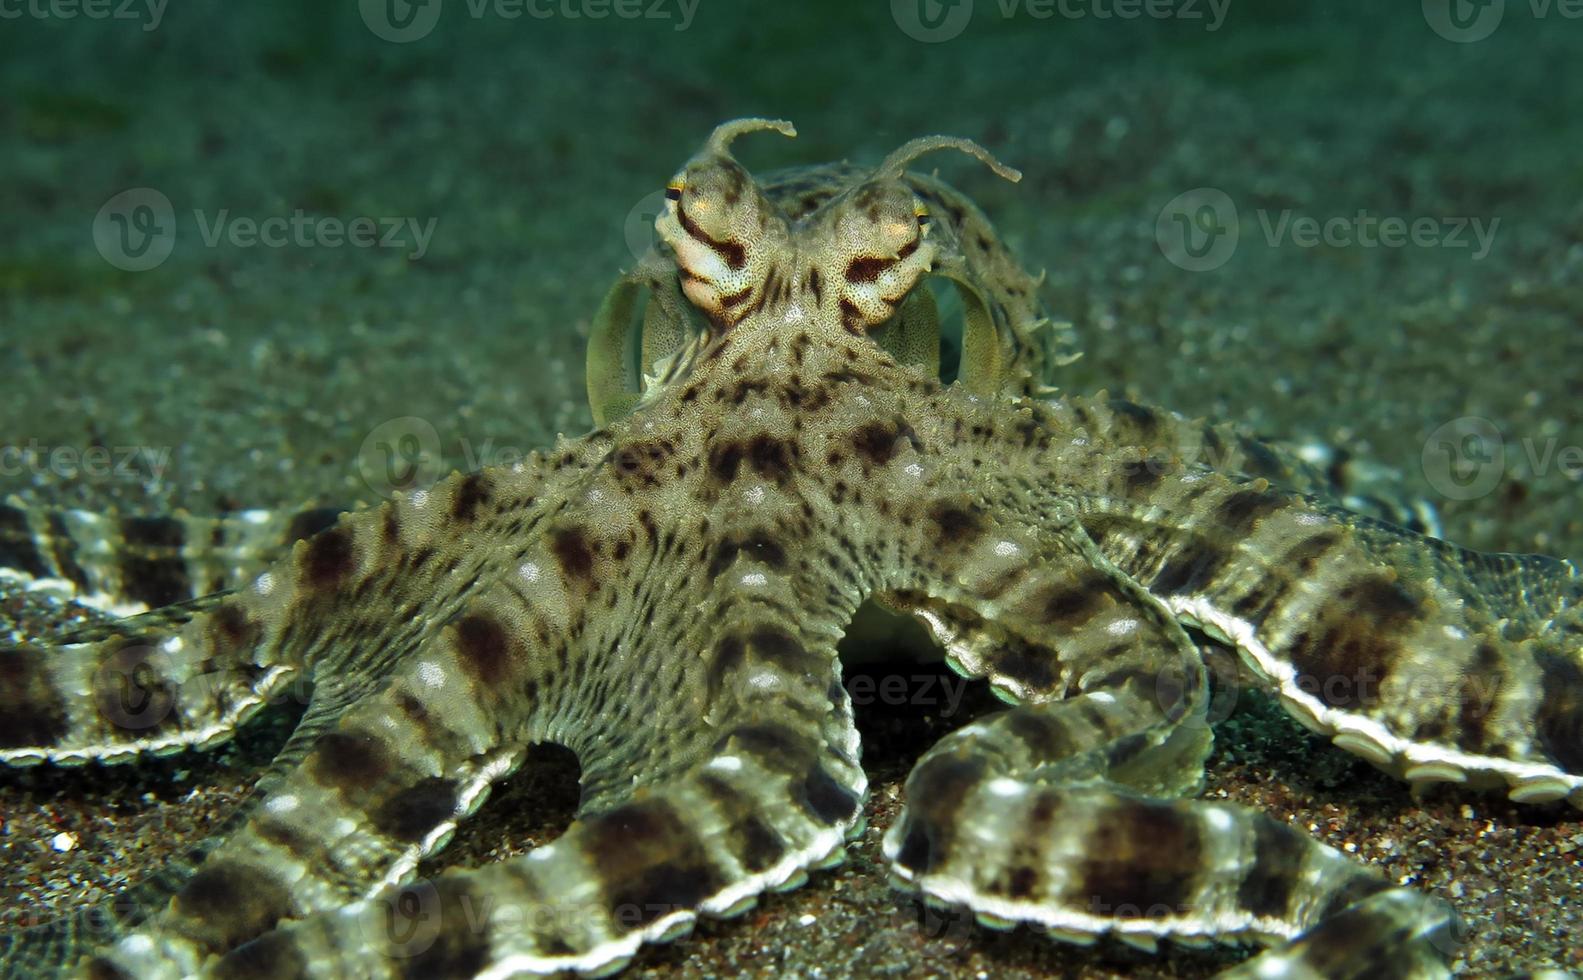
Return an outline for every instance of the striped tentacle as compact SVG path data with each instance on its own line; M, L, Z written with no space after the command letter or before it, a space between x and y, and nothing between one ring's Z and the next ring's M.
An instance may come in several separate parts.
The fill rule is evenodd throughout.
M287 696L316 669L378 678L417 642L431 617L453 615L464 594L499 558L466 549L467 534L537 526L549 505L538 497L540 474L529 469L519 474L459 474L432 488L396 498L374 509L344 514L333 526L297 543L276 564L230 596L204 598L81 632L56 645L29 645L0 651L0 764L124 762L143 753L166 754L219 744L265 702ZM349 665L346 660L372 645L376 652Z
M1199 465L1225 474L1264 479L1300 493L1328 498L1356 513L1397 524L1417 533L1438 534L1440 525L1434 506L1426 500L1409 498L1393 486L1397 476L1381 466L1353 459L1341 449L1263 438L1234 423L1190 419L1177 413L1100 394L1092 398L1070 396L1044 404L1055 422L1070 431L1084 433L1110 446L1132 446L1148 450L1141 466L1160 470Z
M1209 743L1206 681L1196 652L1168 606L1151 596L1104 556L1075 521L1075 511L1056 508L1041 531L1044 548L1030 546L1015 527L985 524L949 587L934 586L935 604L915 593L913 612L931 625L963 667L995 677L1026 703L951 734L925 756L907 780L907 810L886 837L885 848L903 887L921 891L930 901L967 906L991 928L1031 922L1060 939L1087 943L1106 933L1148 950L1164 937L1195 947L1216 941L1287 942L1341 919L1393 939L1404 908L1426 926L1400 949L1369 945L1361 962L1385 949L1425 977L1443 975L1449 912L1433 900L1402 889L1380 910L1368 902L1391 887L1376 873L1283 824L1241 807L1172 798L1197 792ZM923 563L938 564L942 549L927 546ZM1306 953L1276 952L1294 961Z
M1198 468L1159 469L1146 466L1141 451L1101 454L1093 447L1072 445L1050 450L1062 477L1021 495L1032 511L1077 504L1084 525L1107 555L1185 619L1231 645L1296 718L1346 749L1407 780L1505 787L1516 802L1538 802L1566 798L1583 805L1583 645L1577 625L1583 586L1569 563L1543 557L1477 554L1357 515L1260 481L1232 479Z
M647 624L623 621L608 635L587 635L582 645L584 687L546 722L583 761L584 795L578 818L560 839L511 861L390 888L339 913L313 916L240 947L212 967L213 976L501 976L569 971L600 976L621 968L642 942L667 941L688 933L698 916L729 917L742 913L764 889L796 887L810 870L841 860L844 839L855 830L866 787L847 695L840 685L834 650L842 616L850 616L856 596L823 596L782 579L780 589L763 589L752 583L786 573L772 545L747 546L728 535L713 565L713 582L668 582L668 589L706 588L700 608L678 611ZM639 681L672 693L661 701L631 696L629 676L613 689L598 666L633 639L636 630L700 654L669 659ZM618 590L641 602L658 584L638 579L608 582L595 569L585 587ZM786 602L788 593L810 600L797 614Z
M252 581L295 543L332 525L341 511L333 508L270 511L252 510L205 518L181 511L161 516L116 516L83 511L31 508L13 496L0 506L0 579L9 580L23 589L58 596L116 615L130 615L238 588Z
M526 752L521 732L540 702L528 692L554 684L542 651L515 649L520 640L492 600L479 600L427 642L374 694L360 696L312 745L297 766L273 783L245 822L209 853L197 872L173 895L170 904L94 962L100 974L139 977L192 975L209 954L222 953L272 931L280 922L340 907L407 877L420 860L447 844L458 823L483 804L493 783L514 771Z

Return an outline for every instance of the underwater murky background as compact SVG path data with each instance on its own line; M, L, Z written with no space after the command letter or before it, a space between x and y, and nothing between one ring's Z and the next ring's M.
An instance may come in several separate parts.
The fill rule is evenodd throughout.
M926 161L977 199L1027 266L1046 269L1050 311L1073 322L1087 352L1060 384L1248 423L1263 433L1324 441L1400 470L1400 486L1440 507L1450 539L1476 547L1583 557L1583 21L1564 0L1281 3L1196 0L873 0L765 4L714 0L387 0L253 3L189 0L0 0L0 492L52 505L197 512L375 499L361 446L393 420L421 419L447 469L507 462L588 427L580 360L588 320L613 276L645 248L663 184L716 122L749 114L793 119L799 139L755 136L736 148L751 170L845 157L874 162L906 139L936 131L976 138L1026 174L1016 186L949 155ZM1446 791L1418 799L1253 700L1222 730L1209 793L1256 803L1453 900L1472 924L1464 970L1478 977L1546 963L1583 969L1583 830L1575 814ZM689 942L644 952L633 972L963 975L1206 975L1224 959L1078 950L967 927L922 928L885 885L877 847L907 762L930 737L907 717L868 719L873 824L850 864L732 926L706 926ZM234 801L269 742L267 730L249 748L91 779L68 773L0 774L3 926L99 898L192 837ZM552 766L520 775L445 861L478 862L552 832L575 788ZM0 613L33 629L43 614L0 591Z

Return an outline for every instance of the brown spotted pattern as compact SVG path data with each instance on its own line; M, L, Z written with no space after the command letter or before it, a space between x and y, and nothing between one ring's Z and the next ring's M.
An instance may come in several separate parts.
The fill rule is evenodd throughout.
M832 165L756 182L729 154L736 135L790 125L749 119L722 126L671 183L659 229L666 248L615 290L622 311L634 282L653 294L645 341L665 354L644 390L614 394L589 374L601 428L516 468L460 475L328 523L245 521L295 545L233 593L176 605L57 645L0 651L0 759L14 764L122 761L216 744L285 690L312 692L299 726L246 805L209 840L132 892L89 932L90 913L0 939L0 974L420 977L613 972L643 943L677 939L702 915L727 918L841 858L867 788L835 646L865 603L918 621L956 672L984 679L1012 707L948 734L917 763L884 848L900 886L1004 929L1023 923L1063 940L1246 941L1269 947L1230 975L1443 977L1453 948L1450 910L1268 817L1196 798L1213 738L1200 642L1230 645L1291 713L1344 748L1412 781L1450 780L1502 789L1523 802L1583 801L1583 619L1572 567L1550 559L1476 555L1340 508L1328 476L1240 431L1105 397L1039 400L1068 339L1040 315L1036 288L965 196L905 168L921 152L961 149L1014 176L973 144L939 137L909 144L874 170ZM0 508L0 559L24 573L166 602L210 581L185 520L120 521L121 549L75 549L93 525ZM419 881L413 873L538 742L563 744L582 766L582 807L564 836L519 858ZM943 383L927 352L941 326L919 295L936 275L974 297L977 335L961 383Z

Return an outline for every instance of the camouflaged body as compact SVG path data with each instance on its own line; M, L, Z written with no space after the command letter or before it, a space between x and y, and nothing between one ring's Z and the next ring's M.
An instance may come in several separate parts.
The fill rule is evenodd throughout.
M1234 971L1243 976L1445 975L1450 911L1285 825L1241 807L1194 800L1212 737L1200 642L1229 645L1296 719L1404 779L1501 787L1518 801L1583 800L1583 685L1577 577L1564 561L1468 552L1338 507L1324 473L1239 431L1112 399L1039 398L1067 346L1039 312L1036 288L967 199L934 178L832 165L753 183L717 135L675 182L663 253L630 281L703 314L684 323L671 307L652 317L644 388L593 433L511 468L480 470L339 518L234 592L133 619L70 644L0 651L0 759L10 763L116 761L220 742L285 684L309 678L314 696L297 731L229 825L111 909L109 937L73 919L0 939L4 973L85 972L95 976L483 976L619 969L640 943L680 937L700 914L724 918L836 861L858 826L866 784L835 645L861 606L874 604L924 624L955 671L987 680L1014 707L948 735L919 762L884 848L900 885L1002 927L1027 923L1066 941L1247 941L1273 947ZM415 883L411 875L539 741L570 747L583 767L579 817L561 838L520 858ZM11 509L0 513L0 555L29 574L162 600L202 581L188 544L135 532L88 562L66 527ZM991 315L998 354L967 356L954 384L893 357L884 337L921 277L890 274L915 255L979 293ZM710 222L751 208L744 232L724 235ZM292 535L289 523L257 519L262 540ZM885 207L911 196L912 231ZM844 220L892 245L870 251ZM757 269L743 292L724 280Z

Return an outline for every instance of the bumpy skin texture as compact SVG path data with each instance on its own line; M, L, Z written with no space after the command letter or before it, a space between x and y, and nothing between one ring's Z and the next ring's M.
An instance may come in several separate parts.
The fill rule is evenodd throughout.
M902 886L971 909L992 926L1029 923L1067 941L1248 941L1269 947L1232 976L1443 976L1451 952L1449 909L1250 809L1194 800L1210 744L1204 662L1184 625L1235 651L1298 719L1402 778L1500 787L1520 801L1583 800L1583 667L1578 580L1564 561L1472 553L1339 508L1321 474L1242 433L1116 400L1042 397L1064 340L1038 313L1036 290L971 203L939 181L903 172L914 153L971 144L922 140L872 171L832 165L756 183L728 153L735 135L784 125L751 120L724 125L676 178L659 229L668 247L621 281L599 317L589 379L601 429L515 468L472 473L338 519L239 590L156 612L59 647L0 651L0 758L11 764L109 762L215 744L287 683L313 680L309 711L247 806L216 836L103 912L0 939L0 966L9 976L65 971L95 976L483 976L618 969L641 942L677 938L700 914L724 917L840 858L867 789L835 644L866 601L925 623L957 671L984 678L1017 706L950 734L919 761L884 849ZM583 765L582 807L563 837L520 858L411 885L412 871L539 741L566 744ZM2 510L0 556L20 571L105 593L154 575L168 599L200 580L175 524L148 524L98 570L76 560L70 521ZM933 304L918 292L927 273L959 285L969 312L958 380L941 384ZM631 388L622 390L626 319L652 291ZM266 538L303 530L252 520Z

